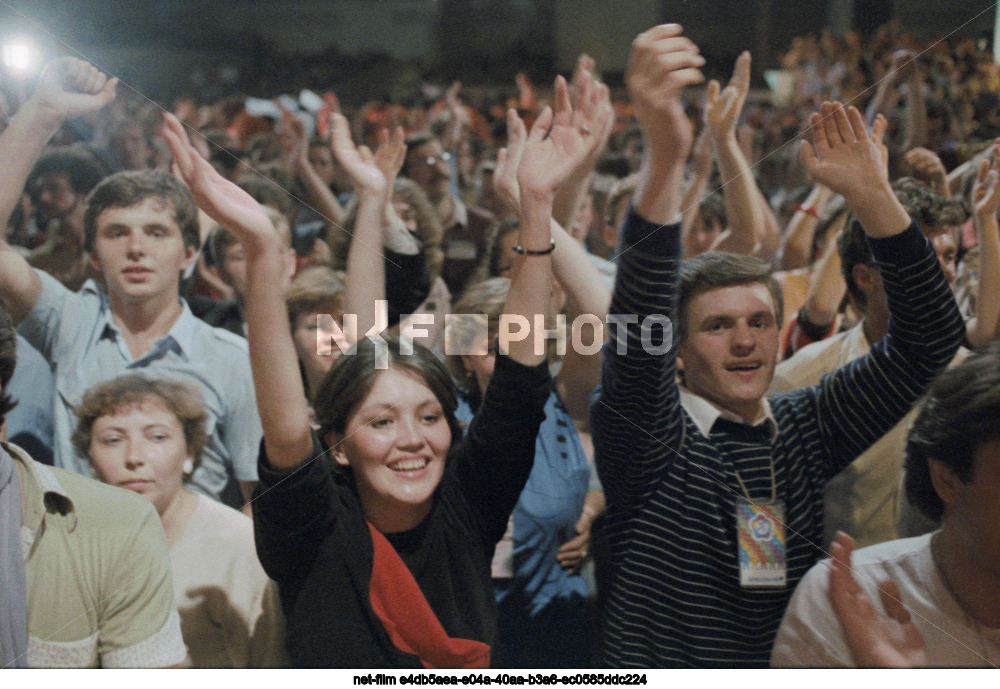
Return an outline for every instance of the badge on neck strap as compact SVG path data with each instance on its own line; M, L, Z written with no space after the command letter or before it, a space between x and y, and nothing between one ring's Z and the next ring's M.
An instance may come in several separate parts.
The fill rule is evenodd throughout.
M740 585L746 588L775 587L785 587L787 583L786 552L785 515L783 503L778 501L752 503L744 499L739 499L736 505L736 516L738 535L738 550L740 569Z

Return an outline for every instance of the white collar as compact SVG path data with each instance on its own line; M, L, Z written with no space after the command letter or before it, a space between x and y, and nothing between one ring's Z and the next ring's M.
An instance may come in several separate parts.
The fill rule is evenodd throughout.
M730 412L719 407L712 402L680 385L679 388L681 405L692 419L703 436L708 438L712 427L718 419L722 418L739 423L745 423L741 418ZM770 425L772 437L777 435L777 425L768 401L766 397L762 399L764 410L762 415L750 426Z

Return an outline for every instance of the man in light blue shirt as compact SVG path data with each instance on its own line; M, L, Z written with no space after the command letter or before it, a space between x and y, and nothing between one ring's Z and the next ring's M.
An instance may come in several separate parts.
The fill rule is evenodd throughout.
M76 425L75 409L88 387L129 372L193 383L204 395L208 414L209 440L189 487L218 500L237 481L245 499L232 491L225 502L238 507L248 500L256 480L256 456L261 433L245 340L197 321L178 294L180 273L194 262L199 239L197 209L182 183L159 171L129 171L106 178L89 196L84 218L85 247L94 268L103 276L106 292L90 280L79 293L72 293L48 275L34 270L5 242L0 242L0 299L20 326L20 333L45 356L52 368L56 387L54 405L55 465L89 475L87 462L74 454L71 437ZM106 90L97 94L80 92L78 84L98 80L100 73L84 61L63 61L58 72L47 71L28 104L35 116L11 121L11 135L0 142L0 157L6 173L0 184L0 216L11 208L36 158L64 119L98 109L108 102Z

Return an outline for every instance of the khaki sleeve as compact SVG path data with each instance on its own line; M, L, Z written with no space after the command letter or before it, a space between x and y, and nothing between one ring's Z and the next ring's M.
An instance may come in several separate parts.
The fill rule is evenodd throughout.
M181 635L179 617L174 603L171 574L165 537L160 521L151 504L125 503L119 514L122 524L135 524L134 528L122 532L114 562L109 563L102 597L104 604L99 625L98 653L103 667L153 668L173 666L184 662L187 654Z

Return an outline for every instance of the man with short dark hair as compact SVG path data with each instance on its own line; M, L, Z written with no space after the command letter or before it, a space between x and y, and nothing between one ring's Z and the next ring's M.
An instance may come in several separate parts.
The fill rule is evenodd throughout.
M57 390L54 413L56 465L89 476L88 461L76 455L70 439L76 423L74 409L92 384L129 372L173 378L196 385L204 394L208 413L209 441L190 485L194 490L238 508L248 501L256 481L256 451L261 435L245 340L199 321L179 297L179 274L193 262L199 241L196 207L182 182L163 172L142 170L118 173L104 180L90 195L84 215L84 243L90 264L104 277L105 289L89 281L75 294L43 272L34 270L5 242L0 243L0 299L20 326L21 333L52 364ZM104 77L87 63L64 60L45 72L36 91L0 138L0 161L7 173L0 182L0 218L7 217L39 152L64 119L102 107L112 95L79 93L73 79L79 71L88 82Z
M609 504L600 534L607 550L601 554L601 661L611 666L765 666L791 589L820 554L823 484L901 418L961 343L964 325L932 249L893 195L877 147L856 109L827 103L812 118L815 146L803 145L803 162L813 179L843 196L860 219L884 276L892 315L889 334L866 357L824 379L821 385L765 401L777 359L780 301L753 259L707 255L681 268L680 210L683 173L694 132L679 95L684 87L701 81L702 56L674 23L642 33L633 44L626 80L646 142L638 189L622 231L616 284L609 318L624 324L606 346L601 388L591 412L596 462ZM673 328L656 327L669 315ZM674 298L680 271L682 292Z
M780 627L771 662L778 667L878 666L995 667L1000 663L1000 350L994 347L941 374L931 387L926 403L914 422L907 441L906 492L908 500L930 520L941 521L941 528L933 534L882 543L854 552L854 540L841 532L831 550L832 558L813 566L797 588Z

